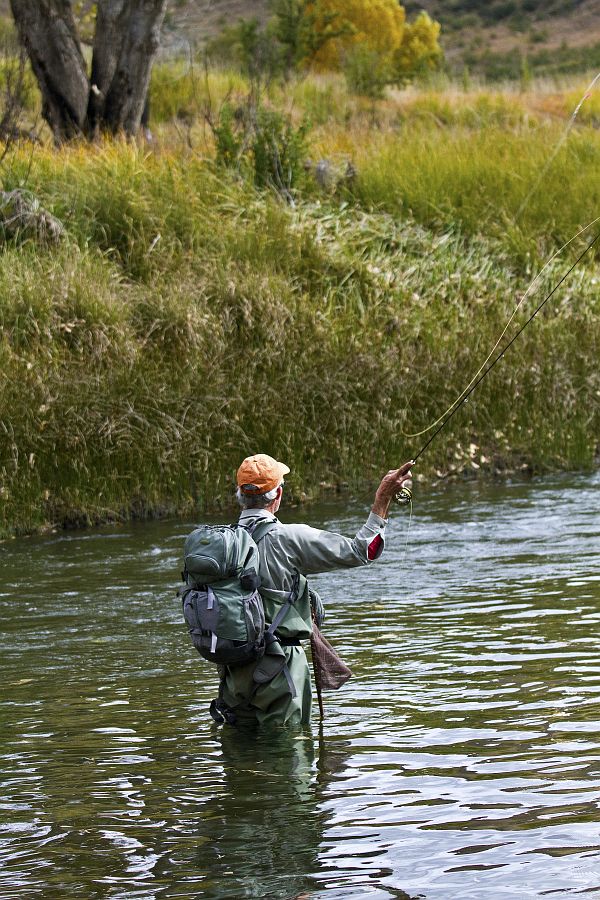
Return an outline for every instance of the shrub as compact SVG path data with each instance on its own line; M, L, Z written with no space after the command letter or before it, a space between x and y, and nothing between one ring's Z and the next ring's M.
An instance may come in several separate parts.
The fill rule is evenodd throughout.
M355 45L345 56L343 69L348 88L352 93L374 99L379 99L383 96L386 85L392 80L391 73L391 67L381 55L367 46L361 45Z
M431 19L426 12L422 12L412 23L407 23L404 29L401 43L394 55L394 70L397 80L401 83L414 78L438 67L442 61L443 55L438 42L440 31L439 23Z
M356 46L366 46L371 52L375 52L388 63L401 43L404 29L405 15L403 7L398 4L396 0L317 0L308 4L306 15L311 18L313 29L316 35L330 36L321 45L310 61L314 68L323 70L343 68L345 56Z
M278 111L254 105L251 99L243 106L234 107L229 101L222 106L217 123L212 124L216 145L216 160L219 165L251 173L257 187L272 187L285 195L298 186L304 171L303 166L307 148L306 142L309 126L306 120L296 127L290 118Z
M256 185L260 187L271 186L282 192L288 192L298 185L303 173L303 165L306 154L306 138L309 127L307 121L296 128L289 118L274 110L260 109L257 117L255 137L252 149L254 160L254 176Z

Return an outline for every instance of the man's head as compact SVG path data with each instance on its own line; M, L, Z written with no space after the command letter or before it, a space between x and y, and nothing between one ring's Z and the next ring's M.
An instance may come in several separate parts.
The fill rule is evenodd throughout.
M284 477L290 470L288 466L265 454L258 454L245 458L237 472L237 499L242 508L273 508L273 512L278 508L281 497Z

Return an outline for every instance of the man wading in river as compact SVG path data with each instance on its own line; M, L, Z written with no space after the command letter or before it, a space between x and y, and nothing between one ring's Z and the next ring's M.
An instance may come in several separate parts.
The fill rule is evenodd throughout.
M245 458L237 472L237 498L242 509L238 524L256 536L260 553L259 573L267 623L273 622L293 591L292 602L274 631L278 639L277 651L285 655L286 664L282 669L276 657L266 655L257 665L265 667L265 680L257 685L255 663L223 669L219 705L226 714L232 710L237 721L256 720L259 724L292 725L309 723L311 710L311 679L306 656L300 641L309 638L312 630L311 609L318 624L322 615L321 598L308 588L305 576L336 569L367 565L380 558L384 548L384 534L391 500L410 477L411 462L387 473L377 489L372 509L365 523L352 539L303 524L282 524L275 518L282 500L284 476L291 470L265 453ZM275 664L278 673L269 679L269 660ZM272 523L261 538L260 531L265 531L266 523Z

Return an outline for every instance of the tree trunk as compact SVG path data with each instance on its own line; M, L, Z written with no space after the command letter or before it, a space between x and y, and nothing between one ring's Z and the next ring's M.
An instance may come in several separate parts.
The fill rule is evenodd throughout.
M102 113L99 119L100 126L114 133L121 131L133 136L139 129L148 93L152 66L160 44L160 32L168 0L105 0L99 4L93 70L102 83L93 80L102 96L97 99L103 101Z
M88 100L89 86L83 57L69 0L9 0L21 43L25 47L42 94L42 113L58 142L70 139L80 134L84 127Z
M97 7L96 29L95 29L87 120L88 132L92 137L97 135L103 121L106 98L116 71L121 47L126 30L129 11L129 0L99 0Z
M27 52L42 95L42 112L58 143L82 134L93 137L101 130L116 133L122 131L131 136L138 132L147 98L152 66L159 46L160 32L168 0L98 0L91 75L89 81L80 47L70 0L10 0L20 39Z

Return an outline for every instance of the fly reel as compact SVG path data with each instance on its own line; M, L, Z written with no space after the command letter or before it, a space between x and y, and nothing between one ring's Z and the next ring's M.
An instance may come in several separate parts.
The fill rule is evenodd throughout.
M412 502L413 495L412 486L412 480L408 479L404 484L400 491L396 493L394 498L397 503L401 505L408 504Z

